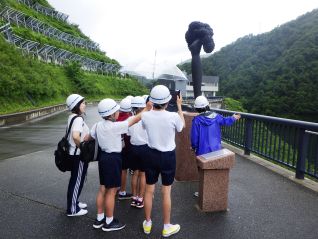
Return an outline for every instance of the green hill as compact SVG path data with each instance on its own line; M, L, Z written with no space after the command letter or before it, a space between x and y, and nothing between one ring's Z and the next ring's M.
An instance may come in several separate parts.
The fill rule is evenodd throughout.
M202 60L203 72L207 75L220 75L220 90L219 95L233 98L242 102L245 109L252 113L291 118L318 122L318 96L317 92L318 86L318 9L313 11L297 18L297 19L280 26L267 33L261 34L256 36L248 35L223 48L209 57ZM189 62L179 67L190 73L192 68Z
M64 103L67 96L71 93L80 93L90 100L99 100L103 98L110 97L118 99L128 95L141 95L146 93L147 91L136 79L123 77L116 73L100 74L96 72L83 71L80 64L76 62L70 62L63 65L59 65L38 60L34 55L30 55L10 43L0 34L0 110L0 114L18 112L59 103ZM115 59L110 59L105 53L100 50L90 50L72 45L62 41L44 35L24 27L11 24L12 33L19 37L39 43L42 46L47 45L65 50L71 53L79 55L98 62L120 65ZM84 35L76 25L47 16L39 12L16 0L1 0L0 5L0 13L5 7L9 7L59 30L77 38L91 41L88 37ZM44 0L32 1L38 3L45 7L52 7ZM0 19L0 27L7 23L5 19Z

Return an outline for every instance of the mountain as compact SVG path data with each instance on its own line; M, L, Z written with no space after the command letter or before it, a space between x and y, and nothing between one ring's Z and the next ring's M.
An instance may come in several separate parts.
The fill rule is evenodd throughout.
M220 95L233 98L240 101L249 112L259 114L318 122L318 96L317 92L318 86L318 8L274 29L270 32L258 35L247 35L224 47L219 51L206 58L202 59L202 67L205 75L218 75L220 78ZM191 74L191 63L181 64L180 68Z

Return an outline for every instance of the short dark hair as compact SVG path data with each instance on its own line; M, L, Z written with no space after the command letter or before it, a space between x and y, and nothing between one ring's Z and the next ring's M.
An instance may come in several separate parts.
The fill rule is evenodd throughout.
M165 108L168 103L169 102L162 104L158 104L154 103L153 106L153 108L157 109L161 109Z
M132 107L132 111L136 114L138 114L136 113L143 110L143 108L137 107L136 107Z
M72 110L71 112L79 115L80 114L81 114L80 110L80 106L84 100L84 98L81 100L80 100Z
M210 110L210 108L211 107L207 106L203 108L195 108L195 110L199 113L203 113Z

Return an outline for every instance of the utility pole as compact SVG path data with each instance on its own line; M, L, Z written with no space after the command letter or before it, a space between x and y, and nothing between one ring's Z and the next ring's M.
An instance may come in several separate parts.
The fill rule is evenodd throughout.
M156 64L156 58L157 50L155 50L154 62L153 67L153 74L152 75L154 81L155 70Z

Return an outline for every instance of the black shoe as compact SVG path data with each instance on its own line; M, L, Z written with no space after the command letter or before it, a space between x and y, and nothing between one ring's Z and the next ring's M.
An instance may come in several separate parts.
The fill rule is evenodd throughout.
M110 224L106 224L106 223L102 226L102 230L105 231L109 232L110 231L115 231L123 229L126 225L120 222L119 221L118 219L114 218L112 222Z
M97 229L102 227L105 223L105 217L100 221L99 222L96 218L93 225L93 227Z
M127 193L127 191L125 195L118 194L118 199L121 200L131 199L133 195L131 193Z
M129 204L133 207L137 206L136 205L137 199L134 199L134 196L131 200L131 204Z
M144 200L141 201L137 200L136 201L136 207L139 208L143 208L144 206Z

